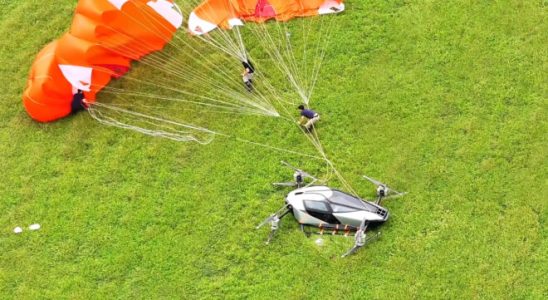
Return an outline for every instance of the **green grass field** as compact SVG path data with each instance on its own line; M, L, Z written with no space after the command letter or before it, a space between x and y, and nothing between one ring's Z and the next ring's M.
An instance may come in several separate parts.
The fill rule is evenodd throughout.
M547 167L546 163L548 40L545 1L391 1L348 0L347 11L334 17L336 22L311 105L323 115L317 129L329 157L361 196L373 197L373 188L359 177L364 173L383 180L410 194L384 203L391 213L390 221L378 228L384 236L352 256L341 260L340 255L353 245L352 238L325 236L322 248L303 235L291 218L285 219L274 242L265 246L268 229L254 230L257 224L282 205L286 191L272 188L271 183L292 175L278 163L284 159L320 175L325 169L320 161L218 137L210 144L180 143L100 124L84 113L45 125L30 120L20 101L30 66L40 49L69 29L76 0L0 0L0 97L0 213L0 299L107 299L118 298L171 299L251 298L260 299L547 299L548 248L546 223ZM306 153L314 153L297 128L281 124L274 118L221 116L211 128L223 128L233 136ZM143 80L161 80L163 75L144 65L137 63L129 76ZM181 119L198 116L171 105L164 112ZM40 222L42 230L14 235L12 229ZM112 85L155 93L123 79ZM250 35L247 44L253 54L260 56L257 39ZM289 85L272 71L271 81L281 87ZM104 93L98 99L108 104L117 98ZM241 81L236 61L234 70L236 82ZM177 49L165 49L177 59ZM208 53L214 62L218 54ZM282 95L294 97L288 89ZM177 96L175 92L155 91Z

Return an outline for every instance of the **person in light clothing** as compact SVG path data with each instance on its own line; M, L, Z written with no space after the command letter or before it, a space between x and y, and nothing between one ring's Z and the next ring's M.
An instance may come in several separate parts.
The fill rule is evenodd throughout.
M247 91L251 92L253 89L253 82L252 82L254 75L255 70L250 60L246 60L248 61L243 61L242 64L244 68L244 70L242 74L242 78L244 83L247 90Z

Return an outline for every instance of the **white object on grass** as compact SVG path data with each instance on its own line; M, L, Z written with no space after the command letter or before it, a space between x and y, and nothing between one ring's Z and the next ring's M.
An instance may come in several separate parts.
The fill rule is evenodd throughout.
M321 246L323 246L324 242L324 240L320 238L319 238L315 240L316 245Z
M18 234L22 232L24 230L20 227L15 227L13 231L14 233Z
M39 224L33 224L29 226L29 229L32 230L37 230L41 228L41 225Z

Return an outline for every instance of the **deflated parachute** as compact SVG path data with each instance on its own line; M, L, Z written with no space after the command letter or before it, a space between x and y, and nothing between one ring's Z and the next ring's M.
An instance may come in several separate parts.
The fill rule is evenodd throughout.
M242 20L257 22L263 22L273 18L279 21L285 21L297 17L303 17L324 14L337 13L343 11L345 7L342 0L206 0L201 4L190 14L188 22L188 28L191 33L198 35L204 34L218 27L225 29L229 29L234 26L243 25Z
M30 116L37 121L48 122L67 116L71 111L72 95L78 90L84 91L87 101L94 102L96 94L113 78L120 77L128 71L132 60L139 60L142 56L162 49L171 39L183 21L182 13L171 0L80 0L69 32L65 34L59 39L47 45L37 56L31 68L26 88L23 95L23 103Z

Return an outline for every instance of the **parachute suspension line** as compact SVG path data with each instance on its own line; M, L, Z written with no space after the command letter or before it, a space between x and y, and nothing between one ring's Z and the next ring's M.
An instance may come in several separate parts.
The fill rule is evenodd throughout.
M197 38L198 38L202 41L227 54L232 57L235 57L241 60L241 57L237 51L234 51L228 47L224 46L218 41L214 40L208 33L205 37L201 35L198 35Z
M288 25L277 22L273 23L274 30L268 30L267 25L262 23L250 28L252 31L260 40L267 41L261 44L266 53L272 58L272 60L277 62L276 66L288 79L304 103L308 105L319 76L319 72L324 60L334 20L326 17L313 20L319 20L321 26L311 53L316 54L311 58L307 48L310 38L311 25L304 25L312 23L302 19L302 33L305 43L303 49L302 63L298 64L299 60L295 58L295 52L291 40L291 33L288 29ZM314 63L313 68L308 70L308 63L309 57ZM276 35L276 39L271 36ZM272 35L270 31L274 31Z
M203 145L209 144L216 137L221 137L261 147L268 149L314 159L325 160L321 157L303 153L273 146L266 144L255 142L226 134L218 131L214 131L194 125L174 121L158 117L147 115L124 109L116 106L96 102L90 104L88 111L93 119L103 124L120 128L131 130L148 135L156 137L161 137L180 142L184 142L193 141ZM115 119L106 115L100 109L110 110L116 113L121 113L137 118L142 118L139 121L143 123L166 129L167 130L156 130L148 129L138 126L129 124ZM200 139L194 136L197 133L204 134L208 137ZM176 129L177 127L185 129L184 130Z
M142 62L148 65L153 66L165 72L182 78L193 79L200 76L202 80L211 83L219 90L224 90L228 97L231 97L237 99L244 99L248 98L248 95L244 95L240 93L235 93L217 84L217 81L211 79L203 76L202 74L194 70L190 70L195 74L185 74L172 68L168 69L165 65L168 61L169 57L165 54L161 52L154 52L154 53L146 57ZM254 106L259 106L255 102L259 102L268 107L260 106L259 109L264 110L269 110L270 114L276 114L275 110L270 103L263 95L259 95L260 98L254 101L247 101L247 104ZM236 52L238 57L245 57L245 49L239 30L237 30L236 34L240 42L238 46L232 48L241 49L240 53L244 53L243 55ZM154 33L158 36L166 41L170 39L160 33L151 31L150 32ZM231 77L227 75L223 78L229 85L235 81L225 79ZM125 14L130 18L143 25L143 23L129 15ZM158 26L161 26L168 29L165 25L160 22L156 21ZM229 37L224 39L228 41L235 45L236 45ZM170 41L167 43L179 48L175 44ZM142 10L144 14L150 14L148 11ZM161 54L168 58L162 60ZM227 35L224 31L219 31L225 36ZM144 45L146 50L153 50ZM152 63L145 62L148 58ZM158 54L159 58L154 57L155 54ZM215 73L219 73L220 70L215 70ZM183 40L176 36L174 36L179 40ZM191 47L195 52L200 53ZM124 34L118 31L122 36ZM117 29L112 28L115 32ZM154 17L149 19L154 20ZM153 26L152 26L152 28L158 28ZM150 18L144 18L142 19L148 19ZM182 51L180 52L184 53L186 52ZM133 56L135 56L134 52Z
M189 93L187 91L176 89L170 86L167 86L158 84L154 84L149 82L143 81L129 77L124 77L130 80L132 80L137 81L141 83L147 84L166 89L172 90L189 95L192 95L198 97L204 98L205 97L200 95ZM251 105L259 109L258 113L262 115L277 116L276 110L272 109L266 109L252 102L249 102ZM225 101L216 100L211 98L206 99L214 102L218 102L234 106L234 104L225 102ZM150 96L148 97L155 98L161 98L161 96ZM252 112L248 112L248 113L252 113L255 111L250 111ZM237 105L240 106L242 105Z
M302 81L302 77L298 76L300 84L299 88L301 93L305 94L305 98L304 96L303 99L308 106L312 93L312 90L315 84L315 81L319 72L320 67L323 60L323 56L327 47L327 43L322 43L325 35L324 28L324 20L328 18L319 18L320 25L320 29L316 43L316 49L314 57L314 67L311 74L305 71L303 74L307 80ZM285 34L287 47L286 48L288 55L287 55L289 63L293 65L295 74L299 74L293 49L289 34ZM303 34L307 40L309 30L304 30ZM305 43L303 48L306 50L308 43ZM286 26L284 24L286 32L289 32ZM322 50L321 55L318 50L321 48ZM302 65L306 66L309 64L305 63ZM329 38L329 31L327 35ZM323 48L319 46L324 45ZM309 29L312 27L310 24ZM303 20L303 24L305 23Z
M300 69L297 65L297 61L294 55L293 49L290 38L291 34L287 27L287 24L284 23L283 25L281 38L285 38L285 47L287 60L290 67L292 67L292 71L296 76L296 78L299 84L300 92L304 94L303 87L304 86L302 78L298 75L300 75L298 71ZM281 26L277 22L276 25L277 23L279 30ZM304 64L306 65L306 61Z
M275 110L268 101L261 101L261 99L254 99L257 101L252 101L246 100L247 97L242 94L229 89L224 88L211 79L209 79L198 73L194 71L194 77L202 77L203 80L209 80L214 87L219 90L224 92L227 97L240 101L247 102L243 105L250 105L267 112L266 114L271 115L275 115L277 114ZM144 64L158 69L169 74L185 79L194 79L189 77L190 75L185 74L174 69L166 67L167 61L161 58L155 58L153 54L140 61ZM135 56L138 55L134 52L129 56ZM156 85L164 88L168 88L164 86ZM226 81L229 83L233 83L233 81ZM256 103L263 103L263 106ZM128 52L134 51L130 49L129 49ZM106 45L110 49L115 50L110 47ZM174 82L175 84L179 84L178 82Z
M115 106L128 109L131 108L135 111L140 111L134 108L140 108L159 111L160 110L165 109L165 105L148 105L138 102L134 102L130 103L116 103ZM260 114L252 112L241 112L229 110L221 109L208 109L207 112L214 114L229 114L234 115L251 116L264 117L264 114ZM177 111L189 111L197 113L203 113L203 109L196 108L188 106L181 106L177 108ZM110 92L115 96L126 96L129 94L123 93L118 93ZM142 97L149 98L152 96L156 97L156 95L146 95L146 96L139 94L134 97ZM182 102L182 99L176 99L172 101L177 101ZM111 106L115 104L110 103Z
M163 100L177 102L184 102L204 106L208 106L212 112L223 112L236 114L255 115L259 115L264 116L265 114L250 110L239 108L234 108L221 106L212 104L177 98L168 97L157 95L145 93L132 92L128 92L117 90L113 88L104 91L108 94L122 95L138 97L142 97L160 100Z
M107 108L108 109L119 112L126 113L133 116L140 117L151 120L162 122L173 125L178 126L189 129L199 131L210 134L223 135L208 129L190 124L181 123L165 119L144 114L128 110L112 105L105 104L103 103L95 102L90 104L90 108L99 107Z
M259 61L253 59L249 53L246 53L246 59L253 61L256 66L255 70L255 77L257 80L257 82L260 82L262 86L266 89L266 93L270 93L270 97L266 97L261 90L257 88L253 90L253 93L257 93L258 96L268 103L270 107L274 107L273 103L267 99L272 98L279 102L281 101L293 105L293 103L285 101L279 96L279 94L267 78L262 72L262 68L257 66L259 66ZM243 47L246 48L243 44L243 39L241 42ZM278 116L280 116L278 112Z
M323 59L319 53L320 47L323 43L322 42L323 35L322 35L324 28L324 23L322 18L320 21L320 33L318 38L316 42L316 46L314 50L314 63L311 75L311 79L312 83L315 79L315 76L319 70L320 64L322 60ZM311 83L307 88L309 95L313 92L309 89L311 89L312 85ZM323 51L326 48L322 48Z
M236 42L233 41L229 34L225 31L221 29L214 31L223 37L224 37L225 42L229 43L232 45L238 45L231 48L238 49L238 51L223 51L227 53L233 52L238 54L236 55L231 55L237 57L241 61L246 61L248 56L246 50L240 31L239 26L234 26L232 31L235 37ZM273 110L275 110L271 103L268 99L259 89L255 89L253 94L252 94L254 98L260 98L254 100L259 101L265 104ZM207 39L200 35L198 36L202 41L211 42L208 44L214 43L219 48L219 44L213 39L211 35L207 34ZM265 77L260 81L267 81ZM231 76L227 75L226 77L228 78ZM256 75L260 75L257 72Z
M255 31L256 35L263 35L258 38L263 40L267 40L267 43L263 43L263 47L268 54L273 58L273 60L277 62L276 66L282 73L287 75L290 82L293 86L297 88L297 91L302 98L303 96L298 89L299 85L296 78L293 76L293 72L289 68L289 67L285 62L285 60L277 48L281 48L281 44L277 47L275 46L276 44L269 33L267 29L265 24L261 24L258 27L262 28ZM262 29L262 33L258 31Z
M272 98L280 98L274 87L270 83L266 76L262 73L260 68L255 68L255 77L261 80L258 80L263 83L268 92L271 94ZM251 55L247 52L240 30L239 26L234 26L232 31L236 33L237 42L240 48L241 53L243 53L243 58L241 58L241 62L251 60ZM261 91L260 89L255 89L254 92L259 94L259 96L267 102L273 107L272 103L268 99ZM256 65L258 62L252 59Z
M192 93L185 90L178 89L174 87L162 85L160 84L149 82L135 78L127 77L124 78L131 81L133 81L138 82L144 84L169 90L188 95L193 96L195 96L215 103L219 103L236 108L237 108L241 107L236 104L220 100L215 99L208 97ZM123 91L125 90L123 89L115 88L113 87L105 86L105 88L114 90ZM201 104L203 104L200 102L196 102L196 101L192 103ZM207 105L205 102L203 105Z
M306 102L305 94L301 92L299 87L300 85L286 63L285 60L276 46L276 44L266 28L266 24L259 24L258 28L264 28L261 33L256 28L254 33L262 40L266 40L266 43L260 43L263 45L263 49L267 52L272 59L277 62L276 66L282 73L287 75L290 82L296 89L300 97Z
M239 28L239 26L233 26L233 30L231 30L236 38L236 42L235 43L227 32L228 31L220 30L216 30L224 39L225 42L230 45L230 47L237 50L231 51L224 51L229 53L232 52L237 53L234 56L238 57L241 61L245 61L247 58L245 46L243 42ZM262 100L268 106L274 110L275 110L272 105L264 95L259 91L257 91L258 95ZM218 48L224 48L217 43ZM174 36L179 40L183 40L178 37L179 36ZM160 23L159 25L165 27L165 25ZM212 39L208 39L206 40L215 41ZM197 5L199 3L195 1Z
M273 150L277 150L278 151L287 153L304 157L306 157L320 160L324 160L322 157L306 154L299 152L286 149L272 146L265 144L255 142L239 138L236 137L235 139L240 142L242 142L250 144L257 146L259 146Z
M279 63L278 68L287 75L290 81L296 89L298 93L307 105L318 78L319 72L325 56L327 44L322 38L325 34L323 26L319 37L316 43L314 64L309 81L304 85L302 80L299 75L293 48L292 48L289 34L282 33L288 33L288 29L282 30L278 23L277 23L279 37L285 37L285 48L283 42L279 41L279 49L286 50L285 56L275 47L271 48L265 48L271 57L275 58ZM335 174L345 189L355 194L355 192L342 175L335 167L334 163L330 161L321 144L317 131L313 131L312 136L308 134L299 126L301 130L306 137L322 156L326 162L329 171L327 176L331 177L331 174ZM261 39L270 41L267 45L275 45L270 34L264 25ZM308 34L310 30L304 30L305 40L308 40ZM331 21L328 25L327 36L329 37L331 26ZM306 46L303 51L303 57L307 56ZM283 101L282 99L274 98L278 101ZM256 31L257 36L262 32ZM325 46L321 47L323 41ZM303 67L306 68L306 62Z
M359 196L354 189L342 175L338 170L333 162L329 158L321 142L318 134L316 130L314 130L310 133L306 132L301 126L296 124L296 120L289 117L284 117L282 114L281 119L289 122L297 126L308 140L313 145L320 155L322 159L326 164L327 170L326 180L332 177L332 174L334 174L345 189L346 190L356 196ZM288 110L287 107L282 105L283 110L287 115L291 116L291 114Z
M165 122L172 125L181 126L187 128L205 130L212 135L208 140L199 140L187 132L175 130L175 133L150 130L127 124L115 120L109 117L105 117L94 109L90 109L90 114L99 121L108 125L131 129L150 135L163 137L178 141L194 141L205 144L209 143L214 138L215 132L202 128L191 125L184 124L142 114L119 108L115 108L116 111L147 119L144 123L156 125L163 128L173 129L174 128L156 124L150 121ZM306 86L298 75L298 69L290 40L289 35L282 32L280 36L285 36L285 47L286 53L284 57L275 47L273 52L277 57L283 71L289 76L290 80L305 103L307 104L312 93L311 89L315 84L325 52L323 48L320 61L318 63L318 71L313 72L312 84L306 81ZM238 26L234 32L237 42L236 44L227 33L222 30L217 30L228 46L225 47L213 39L206 40L202 36L200 38L229 55L237 57L242 61L246 61L246 53ZM236 140L257 145L265 146L272 149L324 160L326 163L341 180L342 184L347 184L340 174L335 168L333 163L328 159L316 133L311 137L304 135L308 138L321 154L322 158L303 154L302 153L274 147L237 138ZM166 67L164 63L169 62L169 57L162 59L161 55L168 56L162 52L158 57L151 58L151 66L155 63L158 68L169 74L183 78L186 74L179 72L175 69ZM155 33L160 37L171 44L168 37L167 39L160 33ZM276 95L271 88L270 84L266 85L270 92ZM266 31L268 39L272 41L270 34ZM277 23L279 34L281 30L279 24ZM278 101L283 101L278 97L273 97ZM284 25L284 32L287 33L287 29ZM316 59L313 71L316 70ZM230 136L222 134L222 136L228 137ZM260 24L265 28L264 24ZM143 96L143 92L139 95Z
M305 62L309 61L307 59L307 49L308 37L310 30L310 28L313 26L308 26L308 28L305 28L305 21L301 22L302 26L302 32L304 33L303 52L303 60L305 63L303 64L304 70L304 74L308 74L308 63Z
M215 40L212 33L206 33L202 35L197 35L199 39L230 55L237 58L241 61L245 61L246 58L245 53L246 55L245 47L241 47L226 31L219 28L214 34L220 37L219 41ZM237 40L241 39L239 30L234 31L235 39ZM209 15L205 15L214 19L216 16ZM204 10L208 13L214 9ZM195 1L195 5L199 5L199 2ZM237 24L236 26L231 27L236 29L238 28Z
M245 47L243 50L237 40L241 40L241 37L240 32L238 26L235 26L232 28L236 30L231 30L231 31L235 37L236 38L232 38L229 33L229 31L222 30L218 30L218 31L223 38L226 43L231 47L231 51L233 52L235 57L239 59L240 61L244 61L246 60L246 56Z
M283 62L287 65L288 74L295 78L294 80L294 86L297 90L302 100L308 105L308 99L306 99L306 94L303 88L304 85L296 64L296 60L293 53L291 44L290 39L291 34L288 30L286 24L281 25L277 22L276 24L279 34L280 42L283 47L281 47L282 51L281 58Z
M126 79L147 85L148 85L174 91L200 99L205 100L210 102L196 101L170 97L167 97L150 93L136 92L132 92L122 89L109 86L102 87L105 93L118 94L123 94L137 96L141 96L156 99L190 103L203 106L220 109L229 110L236 113L240 113L270 116L277 116L277 114L267 110L254 109L253 107L245 107L232 103L196 94L183 90L177 89L173 87L160 85L130 77L126 77Z
M256 90L257 93L254 93L250 95L248 93L247 95L242 97L250 97L250 96L255 99L255 101L259 102L268 107L270 110L275 111L275 109L265 96L259 91ZM241 42L242 52L245 53L245 47L243 44L243 40ZM224 78L229 78L232 77L224 72L225 75ZM235 81L231 80L230 79L229 84L233 84ZM241 86L237 86L238 90L241 90ZM238 34L240 41L241 37L238 30ZM217 74L219 70L218 70L216 72ZM245 58L245 54L243 55ZM219 69L218 67L216 68Z
M200 73L192 69L190 71L191 74L186 74L172 67L166 66L170 61L167 58L165 59L160 56L155 54L164 54L160 52L155 52L141 60L141 63L145 64L160 70L167 73L184 79L187 78L195 78L197 77L204 81L209 81L216 86L217 89L223 90L224 88L220 85L218 85L216 81L211 80ZM228 81L227 79L223 79L228 83L232 83L234 81ZM134 51L133 55L137 55ZM131 53L131 50L127 51ZM182 65L181 68L185 68Z
M140 133L157 137L161 137L181 142L193 141L203 145L210 143L218 133L209 130L204 128L163 119L134 112L117 107L99 103L95 103L91 104L88 110L92 118L103 124L107 125L136 131ZM96 109L96 107L108 109L112 111L139 118L144 118L146 123L155 125L159 125L150 121L154 121L174 126L183 128L190 131L185 131L172 128L174 127L169 127L174 132L170 132L162 130L151 130L119 121L105 115L103 113ZM192 130L206 135L207 137L203 139L199 139L193 135ZM168 128L164 125L160 125L160 127Z
M312 81L311 85L308 89L308 99L311 99L314 88L318 79L322 64L323 64L326 52L327 47L329 44L331 40L331 32L333 27L334 19L335 18L333 18L328 21L329 22L327 27L326 42L322 43L324 45L321 49L321 53L319 58L317 61L317 67L316 64L316 60L314 64L314 68L312 71ZM318 41L317 50L320 46L320 43L321 39L318 39Z
M310 73L306 72L307 80L305 89L307 93L307 98L310 102L315 85L315 83L318 77L327 47L329 43L324 41L324 37L330 38L330 31L328 30L326 34L324 30L324 23L328 21L328 29L331 27L331 23L333 22L333 18L319 18L320 28L318 36L316 43L316 49L314 52L314 64L312 69ZM305 30L305 38L307 38L310 30L311 26L310 26L309 30ZM305 51L308 44L308 42L305 46ZM321 53L317 50L321 48Z
M240 32L239 26L234 26L234 27L236 34L238 45L240 49L240 53L244 54L243 55L243 60L241 61L247 61L247 51Z

